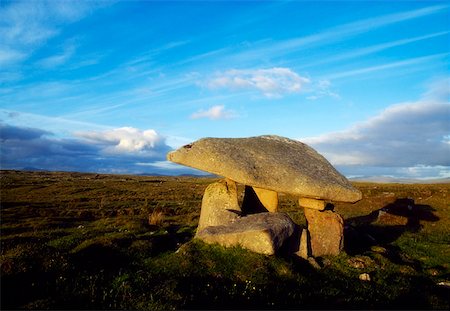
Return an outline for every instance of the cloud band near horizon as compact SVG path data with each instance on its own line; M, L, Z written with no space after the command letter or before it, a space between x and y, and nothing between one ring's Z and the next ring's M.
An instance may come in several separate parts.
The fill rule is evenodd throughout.
M298 139L310 145L322 154L346 176L387 176L413 178L450 178L450 111L448 78L432 85L428 91L417 101L392 105L375 116L357 124L344 131L328 133L317 137L307 137ZM165 160L167 152L174 149L166 143L167 137L152 129L142 130L130 127L92 131L74 132L70 138L59 138L48 130L15 126L0 122L1 169L21 169L30 168L52 170L115 173L155 173L172 175L195 172L188 168L170 165ZM215 106L207 110L199 111L190 118L224 118L228 112L224 106Z

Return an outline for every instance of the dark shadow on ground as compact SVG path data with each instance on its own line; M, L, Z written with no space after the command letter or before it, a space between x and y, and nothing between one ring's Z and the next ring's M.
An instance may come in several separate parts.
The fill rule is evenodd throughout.
M349 255L361 254L376 245L384 247L391 250L393 254L397 253L394 246L388 244L395 242L404 232L418 232L422 229L421 221L434 222L440 220L433 212L436 210L429 205L415 204L413 199L407 198L400 198L380 209L373 212L368 215L347 219L344 232L345 238L345 250Z

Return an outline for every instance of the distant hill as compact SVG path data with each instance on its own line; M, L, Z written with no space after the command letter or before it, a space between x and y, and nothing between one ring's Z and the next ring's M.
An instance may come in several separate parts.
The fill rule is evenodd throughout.
M450 183L450 178L428 179L422 179L402 178L398 178L386 176L365 176L361 177L347 178L351 181L362 182L389 183L393 183L412 184L422 184L443 183Z
M403 178L399 178L387 176L360 176L356 177L349 177L348 180L358 182L390 183L413 184L425 184L446 183L450 183L450 178L423 179ZM64 171L70 173L94 174L111 175L124 175L147 176L174 177L180 176L181 177L208 178L219 178L220 176L212 174L163 174L155 172L143 173L137 174L129 173L117 174L102 172L103 173L93 172L86 172ZM33 167L25 167L21 169L12 169L17 171L42 172L59 172L57 171L50 171Z

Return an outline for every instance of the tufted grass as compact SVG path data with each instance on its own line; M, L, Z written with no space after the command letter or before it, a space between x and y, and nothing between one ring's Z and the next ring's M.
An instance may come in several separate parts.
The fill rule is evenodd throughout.
M199 215L203 191L213 178L129 176L64 173L1 171L1 309L144 309L159 310L182 309L450 309L449 289L435 285L443 281L450 281L450 227L449 184L414 185L354 183L364 194L363 200L355 204L336 204L335 208L346 220L346 248L340 256L316 259L323 268L316 270L304 260L284 255L268 256L256 254L237 247L227 249L193 240ZM408 217L408 226L373 222L373 213L386 206L401 211L403 198L414 198L414 212L403 216ZM281 194L281 210L287 213L300 225L306 224L303 213L296 205L296 198ZM358 280L361 273L370 274L371 282Z

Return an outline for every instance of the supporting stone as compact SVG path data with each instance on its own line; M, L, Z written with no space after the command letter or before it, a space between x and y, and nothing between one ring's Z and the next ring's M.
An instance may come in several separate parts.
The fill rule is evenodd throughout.
M308 237L308 233L307 229L303 229L301 234L300 241L299 249L297 253L296 254L300 257L306 259L308 259L309 255L309 248Z
M285 242L295 231L295 223L291 220L289 216L283 213L269 213L265 212L242 217L227 225L217 226L211 226L199 231L196 237L207 243L217 243L226 247L239 246L258 253L269 255L275 254Z
M306 208L304 210L308 224L308 228L310 239L311 252L313 257L328 255L338 255L343 248L344 242L344 222L342 217L338 214L332 211L327 210L323 211L319 211L314 209Z
M210 184L206 189L203 197L200 217L197 232L199 232L203 229L209 226L217 226L229 224L235 220L240 216L241 210L238 203L236 182L227 179Z
M301 207L318 210L324 210L326 206L326 202L322 200L301 197L300 199L299 197L299 204Z
M264 189L262 188L252 187L258 198L261 203L269 212L277 212L278 210L278 193L275 191Z
M245 215L261 213L265 212L269 212L269 211L264 205L261 201L256 193L254 188L250 186L245 186L244 196L242 206L242 213Z

